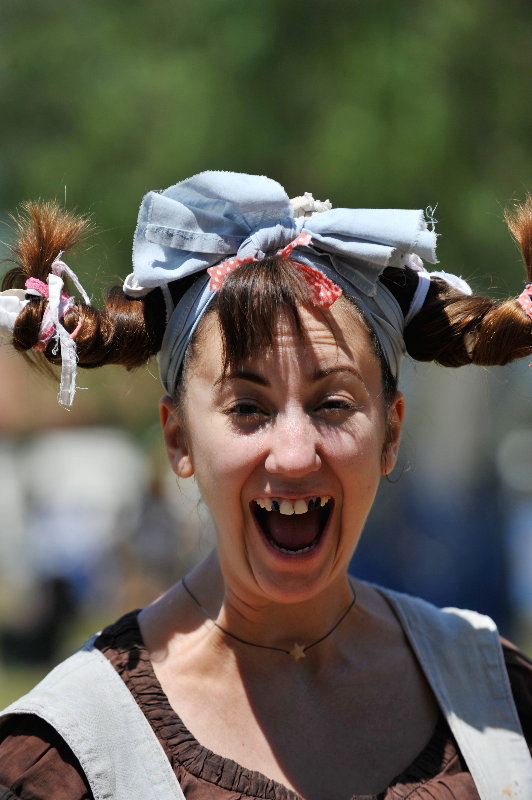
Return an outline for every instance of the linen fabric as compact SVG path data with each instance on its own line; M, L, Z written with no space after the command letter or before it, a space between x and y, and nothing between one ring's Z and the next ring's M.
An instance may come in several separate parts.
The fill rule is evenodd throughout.
M356 209L338 208L319 211L311 216L295 216L289 197L280 183L267 177L227 172L206 171L194 176L160 192L149 192L142 200L133 245L133 273L125 279L124 292L138 298L153 289L197 273L201 276L188 290L170 317L159 356L159 366L162 383L170 394L174 394L178 374L186 349L200 320L213 298L206 269L229 257L262 259L273 254L305 231L312 237L309 244L295 248L292 255L294 260L320 270L354 300L376 333L393 375L397 376L403 351L404 318L398 302L377 278L387 266L421 268L424 260L436 264L436 232L428 227L423 210Z

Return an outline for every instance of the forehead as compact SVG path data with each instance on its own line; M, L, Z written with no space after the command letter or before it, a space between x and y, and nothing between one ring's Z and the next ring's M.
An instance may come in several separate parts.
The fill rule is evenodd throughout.
M285 357L292 353L303 352L308 359L332 358L336 360L344 358L351 359L361 355L371 349L370 339L365 325L354 308L337 303L326 312L313 308L302 307L298 309L301 322L301 332L297 331L291 319L285 314L280 315L277 324L274 351Z
M358 370L376 371L380 380L380 366L368 330L357 309L345 299L341 298L325 312L312 307L298 307L301 325L299 332L288 313L281 312L277 320L273 345L259 350L243 363L231 367L277 368L285 371L296 368L300 371L314 372L316 367L344 363L356 366ZM206 320L194 361L193 371L208 372L218 380L223 376L223 341L216 314L212 313Z

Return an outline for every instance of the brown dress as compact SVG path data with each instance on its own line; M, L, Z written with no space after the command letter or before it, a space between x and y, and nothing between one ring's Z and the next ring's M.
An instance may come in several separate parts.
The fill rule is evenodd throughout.
M136 612L131 612L103 631L95 644L111 661L146 716L170 761L187 800L300 800L299 796L282 785L216 754L201 745L192 735L172 708L155 675L140 633ZM3 727L0 745L0 800L92 800L93 796L78 762L66 744L48 724L36 717L23 715L11 718ZM478 794L445 719L441 716L430 740L411 765L394 779L386 791L374 796L352 796L351 800L477 800ZM503 641L505 659L513 693L527 742L532 746L532 661L509 644Z

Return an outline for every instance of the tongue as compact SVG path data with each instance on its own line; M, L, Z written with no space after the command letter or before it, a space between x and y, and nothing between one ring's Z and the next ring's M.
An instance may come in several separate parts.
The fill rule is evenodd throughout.
M319 534L321 529L320 510L314 510L301 515L283 515L275 511L265 513L263 526L269 536L277 546L292 550L297 550L310 546Z

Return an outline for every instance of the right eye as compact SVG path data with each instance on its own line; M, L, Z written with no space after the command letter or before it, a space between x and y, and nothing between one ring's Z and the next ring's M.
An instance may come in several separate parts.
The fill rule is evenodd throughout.
M251 401L240 401L233 404L228 410L228 414L236 424L251 426L261 424L267 420L268 414L258 404Z

